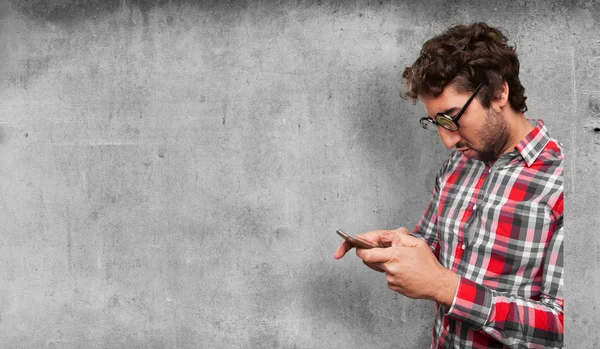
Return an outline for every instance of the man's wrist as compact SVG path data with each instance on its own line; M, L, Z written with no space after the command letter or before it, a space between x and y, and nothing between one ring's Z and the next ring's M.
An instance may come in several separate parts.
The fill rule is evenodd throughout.
M459 278L457 274L444 268L444 271L441 276L435 284L437 288L434 299L437 303L443 306L447 309L452 305L456 292L458 286Z

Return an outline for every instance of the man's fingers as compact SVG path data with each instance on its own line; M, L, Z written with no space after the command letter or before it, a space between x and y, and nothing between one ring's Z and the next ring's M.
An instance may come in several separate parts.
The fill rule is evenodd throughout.
M382 247L387 247L394 246L397 244L401 244L400 240L404 236L408 235L410 233L406 228L402 227L394 230L377 230L364 233L356 235L360 238L367 240L376 244Z
M394 234L392 241L391 246L394 246L399 245L404 246L403 242L404 234L400 232Z
M343 241L337 249L334 254L334 258L337 259L341 259L349 250L353 248L353 245L346 241Z
M371 269L380 272L385 272L385 270L379 267L380 265L378 264L368 263L364 261L362 262Z
M392 242L395 232L394 230L377 230L371 231L365 233L357 234L357 238L363 239L383 247L387 247L391 246Z
M402 233L398 232L400 233L395 234L393 239L392 246L401 245L399 246L410 247L416 247L420 245L423 241L423 240L412 236L407 233L401 232Z
M390 248L375 248L371 249L357 249L356 252L357 256L367 263L373 264L380 263L385 263L392 259L393 255L393 250Z

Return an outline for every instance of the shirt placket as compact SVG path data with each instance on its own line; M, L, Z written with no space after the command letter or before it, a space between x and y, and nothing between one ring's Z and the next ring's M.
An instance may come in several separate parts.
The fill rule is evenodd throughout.
M480 174L472 194L469 198L469 203L461 220L459 231L457 235L457 242L454 253L455 257L454 261L452 264L452 270L457 272L461 265L463 260L462 259L466 247L470 244L473 237L468 235L468 228L472 222L472 221L475 216L475 212L479 209L478 204L481 198L481 194L486 192L481 188L486 188L488 184L488 179L491 172L491 167L489 164L485 163L483 171Z
M465 227L467 227L473 218L476 210L478 209L477 204L481 198L482 188L487 188L482 191L488 190L487 189L489 175L491 172L491 166L485 162L484 168L479 175L472 194L468 199L469 203L461 220L457 234L457 242L454 247L454 258L452 263L451 263L453 271L457 272L463 261L462 259L465 249L470 242L468 238L465 234ZM454 325L451 319L444 315L442 310L438 330L440 337L444 337L447 345L451 344L450 335L454 329ZM439 348L439 337L435 347Z

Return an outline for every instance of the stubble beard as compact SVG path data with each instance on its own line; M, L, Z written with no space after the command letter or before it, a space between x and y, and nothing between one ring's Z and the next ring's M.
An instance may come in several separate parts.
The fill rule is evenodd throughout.
M456 148L470 148L475 153L473 157L478 160L486 162L495 161L504 151L510 138L510 132L507 124L500 114L489 109L486 114L486 122L478 134L482 147L478 149L474 148L471 144L460 142L456 145Z
M480 134L481 134L480 138L484 148L480 150L476 150L477 155L477 159L485 162L494 161L504 152L510 137L510 133L506 122L500 114L489 109L486 116L486 124Z

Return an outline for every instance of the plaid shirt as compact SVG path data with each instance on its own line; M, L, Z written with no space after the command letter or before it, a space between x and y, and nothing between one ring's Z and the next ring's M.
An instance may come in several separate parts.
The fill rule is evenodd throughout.
M438 174L432 198L413 234L426 240L443 266L459 274L459 282L453 303L448 310L437 304L437 314L433 330L432 348L561 348L563 339L563 157L557 141L550 138L542 121L538 120L537 126L511 152L503 154L492 164L468 158L456 151L446 160Z

